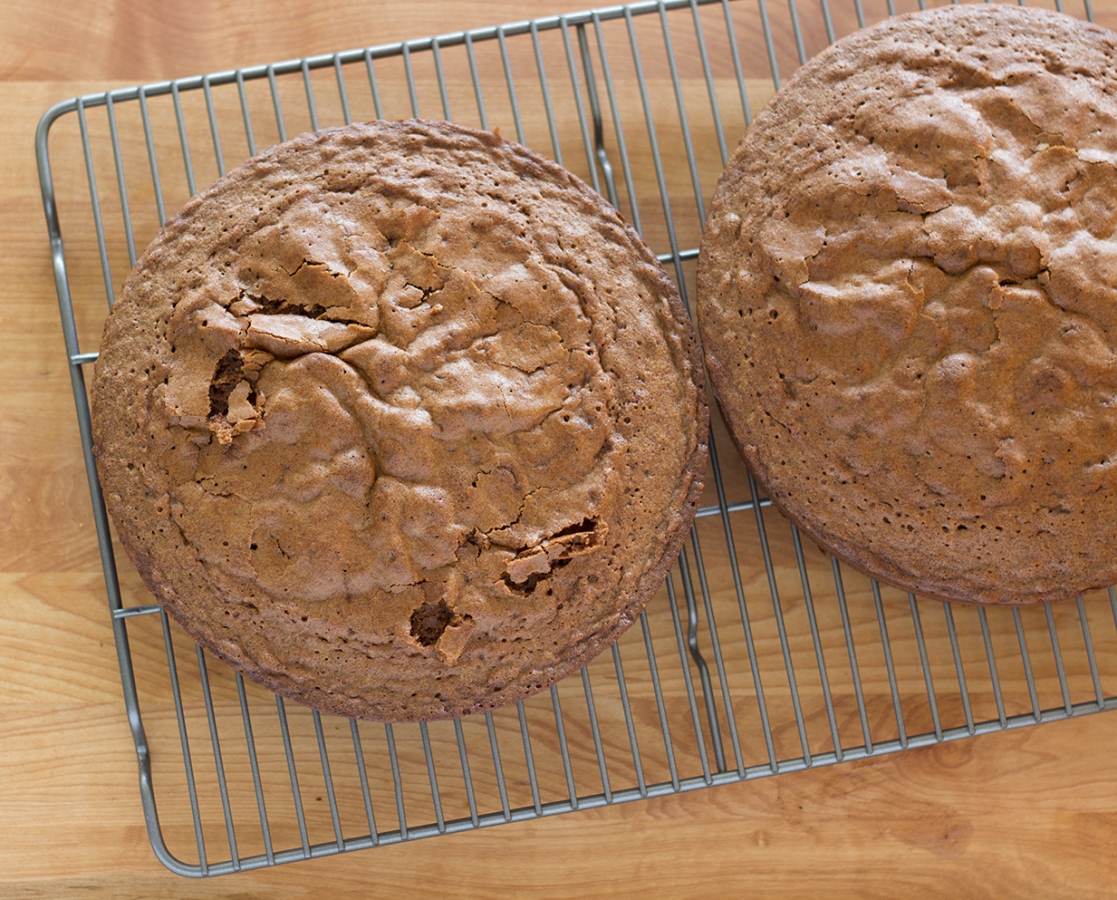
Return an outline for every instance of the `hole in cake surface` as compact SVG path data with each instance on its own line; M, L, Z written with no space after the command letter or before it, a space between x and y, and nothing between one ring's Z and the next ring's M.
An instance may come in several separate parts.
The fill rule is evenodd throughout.
M452 624L454 616L452 611L442 599L435 603L424 603L413 611L410 621L410 634L422 645L426 647L432 646L440 639L446 628Z
M524 595L532 593L539 582L547 573L533 573L521 582L515 582L508 573L504 573L501 577L502 582L510 589Z
M243 367L243 361L238 351L231 348L218 362L209 388L210 416L224 417L228 412L229 398L233 390L240 380Z
M508 572L502 573L501 580L506 586L515 592L525 595L531 594L539 583L551 575L553 571L563 567L571 562L570 557L556 559L551 563L550 571L533 573L524 580L519 582L515 581ZM553 596L553 590L549 590L548 594Z
M592 518L584 518L581 522L570 525L556 532L551 538L552 540L558 538L577 535L585 535L588 544L592 544L596 542L596 537L595 533L598 525L597 520Z

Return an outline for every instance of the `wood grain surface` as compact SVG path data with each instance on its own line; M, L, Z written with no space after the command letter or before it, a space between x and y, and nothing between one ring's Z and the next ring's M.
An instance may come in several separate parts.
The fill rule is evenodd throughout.
M419 0L389 4L367 0L262 0L170 2L122 0L45 4L34 0L8 0L0 10L0 248L0 646L0 898L19 898L582 897L804 897L1099 898L1117 895L1117 714L1105 713L737 784L205 880L189 880L170 873L156 860L147 837L74 411L34 157L34 131L42 113L57 101L106 89L566 12L584 7L559 0ZM895 634L900 690L922 685L911 637ZM827 38L818 4L800 4L804 53L820 50ZM798 56L796 33L779 27L774 33L781 72L790 72ZM767 58L743 59L751 99L762 103ZM233 680L216 675L217 716L239 715ZM175 728L156 686L149 691L152 731ZM798 579L786 536L776 541L778 578ZM169 811L167 840L189 844L193 823ZM867 659L862 674L868 689L888 681L882 663ZM728 489L742 496L748 484L733 460L725 460ZM1117 0L1094 0L1097 21L1117 25ZM1102 664L1117 656L1117 635L1095 634ZM658 102L671 101L665 70L648 70ZM728 562L715 556L707 563L715 588L728 579ZM145 603L135 574L123 573L126 600ZM73 270L75 290L97 283L100 270ZM93 349L101 323L95 314L78 327ZM743 572L750 589L767 590L755 560ZM857 23L834 2L833 25L840 34ZM689 180L684 159L667 159L667 178ZM1039 691L1058 694L1055 674L1037 669ZM819 698L805 685L805 702L824 726ZM693 239L701 223L694 214L675 224ZM454 83L450 102L468 104L469 85ZM996 622L993 640L1015 641L1011 625ZM1072 608L1054 623L1064 634L1076 628ZM865 1L866 19L880 19L886 4ZM59 179L84 163L61 155ZM1023 681L1013 669L1002 676L1006 694ZM310 827L329 814L310 798ZM136 663L142 674L158 663L140 649ZM1072 690L1089 683L1089 671L1071 671ZM855 710L838 709L842 727L856 727ZM185 199L186 185L167 182L168 197ZM826 572L826 559L809 547L810 565ZM538 127L538 109L526 107L525 128ZM586 734L571 735L575 754L586 752ZM974 709L992 703L975 685ZM67 239L90 242L89 232L76 228ZM65 195L59 203L77 209L82 198ZM623 95L622 106L637 108L640 97ZM928 634L946 626L927 616Z

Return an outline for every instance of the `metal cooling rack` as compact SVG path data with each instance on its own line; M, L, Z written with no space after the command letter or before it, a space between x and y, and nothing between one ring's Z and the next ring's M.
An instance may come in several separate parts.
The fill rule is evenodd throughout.
M716 422L708 491L681 560L637 626L580 674L517 706L461 720L392 727L319 716L249 685L193 645L152 602L130 566L118 568L92 459L84 367L94 361L106 304L167 214L237 161L302 130L375 117L445 117L508 134L567 165L609 197L645 235L687 298L691 294L705 200L745 124L789 71L842 33L898 11L893 4L822 2L800 17L794 1L767 6L764 0L675 0L604 9L84 96L53 107L39 125L37 151L56 282L128 715L138 755L141 797L152 846L167 868L187 876L213 875L761 777L1107 709L1117 705L1117 599L1113 591L1054 606L1020 610L952 607L880 586L820 552L768 506Z

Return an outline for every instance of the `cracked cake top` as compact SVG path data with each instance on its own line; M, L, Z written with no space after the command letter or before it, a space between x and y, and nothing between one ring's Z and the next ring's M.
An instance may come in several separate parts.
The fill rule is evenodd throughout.
M151 591L198 641L256 681L316 708L353 716L399 721L456 715L518 700L577 668L619 636L660 586L693 518L705 466L706 414L701 368L688 319L669 280L634 231L595 193L559 166L499 137L444 122L375 122L307 134L260 154L191 201L162 231L133 271L107 322L92 390L99 477L121 539Z
M724 173L712 203L699 266L699 318L712 384L743 454L774 501L817 540L880 579L947 599L1018 603L1067 597L1117 581L1117 202L1117 35L1051 11L982 4L945 8L896 18L840 41L798 71L750 127Z

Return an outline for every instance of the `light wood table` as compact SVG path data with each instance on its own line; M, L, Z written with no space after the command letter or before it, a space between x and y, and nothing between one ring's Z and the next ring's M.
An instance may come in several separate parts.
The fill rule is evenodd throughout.
M139 800L135 756L127 725L70 390L35 165L32 137L39 117L51 104L80 93L579 9L565 0L411 0L405 3L290 0L108 0L47 4L34 0L8 0L0 10L0 248L0 722L0 897L42 898L545 897L1110 897L1117 894L1117 716L1105 714L708 790L202 881L185 880L164 870L149 848ZM1117 0L1094 0L1099 20L1113 25Z

